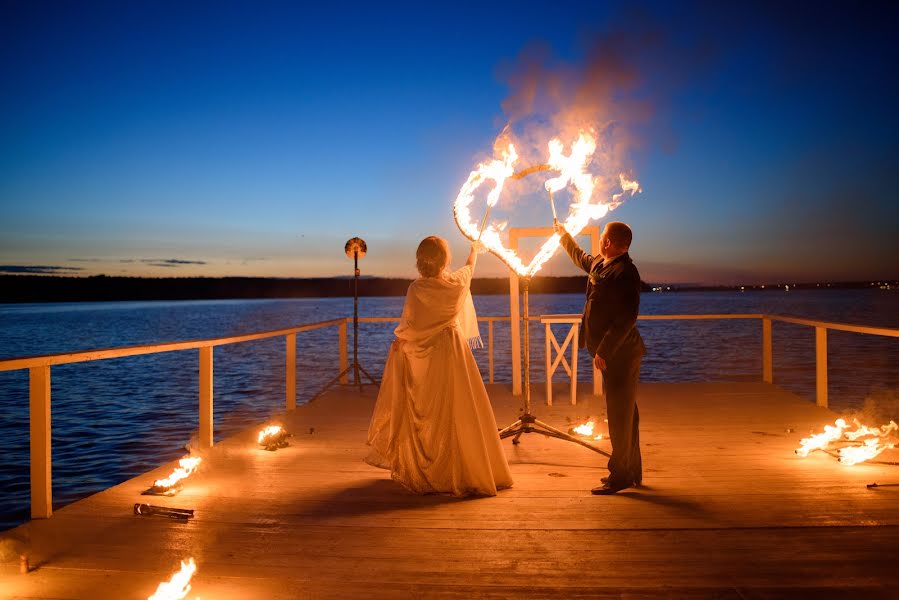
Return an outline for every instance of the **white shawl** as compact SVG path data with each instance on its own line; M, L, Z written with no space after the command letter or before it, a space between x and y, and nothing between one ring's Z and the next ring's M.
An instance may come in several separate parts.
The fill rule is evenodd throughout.
M417 279L409 287L400 324L395 331L397 337L406 341L423 342L446 328L458 325L463 335L472 349L483 347L483 343L480 337L477 318L470 289L473 268L467 265L454 272L440 277L425 277Z

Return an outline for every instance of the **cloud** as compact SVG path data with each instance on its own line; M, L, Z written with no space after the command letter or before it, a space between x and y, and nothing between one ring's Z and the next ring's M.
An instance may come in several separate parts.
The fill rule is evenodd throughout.
M207 261L198 261L178 259L141 259L140 262L153 266L162 267L179 267L185 265L206 265Z
M0 274L47 274L51 275L60 274L64 274L84 270L80 267L48 266L44 265L0 265Z

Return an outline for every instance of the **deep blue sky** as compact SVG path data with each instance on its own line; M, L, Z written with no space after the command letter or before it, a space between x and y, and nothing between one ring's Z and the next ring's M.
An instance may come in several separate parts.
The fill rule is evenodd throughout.
M64 267L77 274L322 276L349 272L341 247L356 234L370 243L363 271L377 275L412 276L416 242L427 234L445 235L459 255L467 248L452 219L452 204L459 187L505 123L501 105L510 91L503 78L523 51L538 45L574 69L602 36L624 29L649 42L634 60L641 67L641 97L652 106L651 118L642 124L632 166L645 191L611 214L636 230L633 254L647 281L694 282L857 280L899 277L899 53L896 3L845 3L805 10L765 4L733 10L717 3L633 8L604 3L426 4L279 3L55 2L0 1L0 263L7 272L27 267ZM482 275L502 275L503 266L491 256L481 262ZM545 273L569 274L565 260L553 260Z

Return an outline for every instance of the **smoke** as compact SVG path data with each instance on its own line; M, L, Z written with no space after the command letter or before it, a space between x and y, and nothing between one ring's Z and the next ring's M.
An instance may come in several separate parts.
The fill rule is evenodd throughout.
M654 77L652 66L665 45L666 36L643 20L623 18L618 29L591 36L581 57L575 61L562 60L544 43L535 43L525 48L514 60L500 66L499 77L509 87L509 94L502 103L503 128L494 145L495 157L512 142L521 157L518 164L523 167L547 162L547 142L553 138L561 139L567 150L582 131L596 138L597 146L589 170L595 177L594 201L610 203L613 194L621 191L620 174L634 177L634 152L643 145L643 133L655 114L661 91L672 78L666 76Z
M848 411L843 413L846 418L857 418L863 423L873 426L878 426L886 424L892 421L899 422L899 391L895 390L881 390L881 391L873 393L866 398L860 411Z
M17 559L19 556L27 553L27 544L22 540L11 537L0 539L0 563L7 562Z

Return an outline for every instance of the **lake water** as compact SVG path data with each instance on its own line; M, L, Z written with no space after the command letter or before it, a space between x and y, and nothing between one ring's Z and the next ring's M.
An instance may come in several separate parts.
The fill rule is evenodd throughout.
M57 366L52 369L53 481L54 505L61 506L147 471L180 456L197 427L197 350ZM0 358L214 337L269 330L352 315L352 298L272 300L79 303L0 305ZM641 375L644 382L757 381L761 379L761 323L756 320L642 321L639 326L648 348ZM843 291L801 291L658 293L641 295L641 314L771 313L886 327L899 328L899 292L886 290L851 290ZM215 434L217 439L284 409L284 338L215 348ZM899 339L839 332L829 332L830 405L837 410L856 407L873 394L899 389ZM28 371L0 372L0 531L28 519L29 501ZM775 382L813 400L815 374L814 329L776 322L773 335ZM298 334L298 401L308 399L338 371L337 328ZM392 335L393 324L360 324L360 363L377 378L381 375ZM580 313L584 299L579 294L533 295L530 300L530 315ZM495 324L495 381L511 382L508 323ZM398 316L402 310L403 297L360 298L360 316ZM544 337L541 325L531 325L533 381L544 381ZM509 314L509 296L477 296L474 301L480 316ZM579 379L589 380L588 355L581 354ZM474 352L486 379L487 349ZM486 344L487 327L482 323L482 334Z

